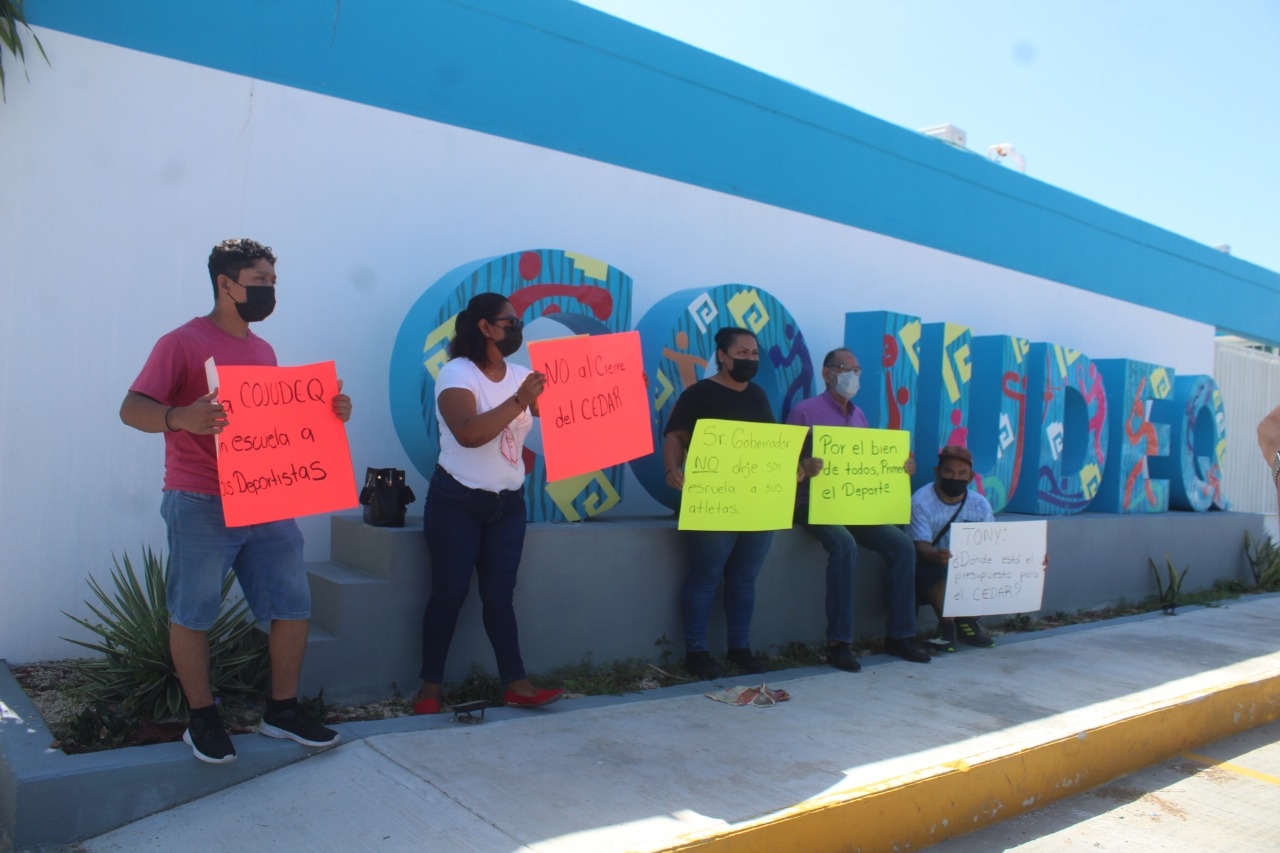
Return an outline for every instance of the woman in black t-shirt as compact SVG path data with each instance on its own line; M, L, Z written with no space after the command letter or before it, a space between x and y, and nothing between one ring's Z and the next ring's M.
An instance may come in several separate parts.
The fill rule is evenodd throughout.
M756 579L770 546L773 531L682 531L690 555L690 570L682 590L682 605L686 650L685 668L700 679L715 680L723 673L710 654L707 635L710 611L721 576L725 583L724 603L726 614L729 661L749 674L765 671L750 651L749 638ZM663 457L667 484L681 490L684 483L683 466L696 422L702 418L777 423L764 390L751 382L759 365L759 344L754 334L744 328L722 328L715 335L717 373L688 387L677 400L664 433ZM820 460L806 460L797 478L803 477L814 464L820 469Z

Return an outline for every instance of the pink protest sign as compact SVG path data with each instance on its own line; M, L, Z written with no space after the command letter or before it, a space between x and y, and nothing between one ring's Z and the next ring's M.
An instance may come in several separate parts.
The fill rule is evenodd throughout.
M543 445L548 483L603 469L653 452L649 403L643 372L639 333L635 331L616 334L568 337L529 343L531 366L548 378L539 402Z
M332 399L338 392L335 363L331 361L298 367L214 366L219 401L227 411L228 426L216 437L219 478L226 526L235 527L357 507L359 503L345 426L332 411Z

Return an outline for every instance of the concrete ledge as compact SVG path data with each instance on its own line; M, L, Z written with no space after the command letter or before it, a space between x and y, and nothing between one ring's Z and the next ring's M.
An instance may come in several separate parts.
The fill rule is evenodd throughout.
M246 738L236 737L239 759L229 765L206 765L193 761L190 748L180 742L73 755L50 748L53 736L6 666L0 665L0 850L19 849L38 844L67 842L95 835L124 823L225 788L302 759L311 752L293 743L256 736L251 750L242 745Z
M673 518L606 517L575 524L538 523L529 525L515 598L524 662L531 673L543 673L588 659L601 663L622 659L659 660L661 637L676 657L684 655L679 596L688 561ZM418 686L422 613L428 596L430 571L421 516L408 517L404 529L365 526L357 514L331 516L331 564L316 564L313 580L313 627L333 636L310 647L301 691L339 702L367 701L389 695L393 683L406 695ZM1051 567L1047 576L1042 611L1076 610L1155 594L1148 558L1163 566L1166 555L1180 568L1189 566L1186 589L1206 589L1217 579L1246 580L1249 576L1242 548L1245 531L1258 540L1264 535L1262 515L1175 512L1149 515L1082 514L1047 518ZM757 603L752 624L752 647L769 650L793 641L818 642L824 635L825 554L814 538L799 528L778 531L756 584ZM476 664L491 672L495 669L473 581L472 591L460 615L445 672L448 682L462 681ZM876 638L884 635L883 572L879 556L862 550L855 578L855 635ZM725 633L723 608L713 606L709 634L713 651L722 652ZM921 629L933 626L932 614L925 607L919 611ZM1004 514L1002 520L1034 519L1040 516Z

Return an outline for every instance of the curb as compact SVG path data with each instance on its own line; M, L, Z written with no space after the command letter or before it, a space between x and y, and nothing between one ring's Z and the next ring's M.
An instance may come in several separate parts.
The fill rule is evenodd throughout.
M819 798L744 824L718 829L713 836L690 839L662 850L800 853L815 850L909 850L934 844L1030 811L1236 733L1280 719L1280 672L1221 686L1214 685L1175 696L1088 729L1020 747L1004 745L982 750L1004 733L983 736L961 745L967 752L950 761Z

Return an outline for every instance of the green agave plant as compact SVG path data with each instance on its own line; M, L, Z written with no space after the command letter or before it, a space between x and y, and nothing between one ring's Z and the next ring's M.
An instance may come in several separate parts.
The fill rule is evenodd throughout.
M1246 530L1245 535L1245 552L1256 588L1265 591L1280 591L1280 549L1267 535L1255 544Z
M20 34L19 26L27 31L43 58L48 62L48 58L38 38L26 23L22 0L0 0L0 98L3 98L5 89L4 54L5 50L25 64L25 49Z
M126 552L122 563L113 556L112 595L90 576L88 583L98 603L85 602L100 622L96 623L63 613L98 636L97 643L62 638L104 656L75 662L75 666L90 682L85 691L87 700L118 704L136 716L156 720L185 715L187 706L168 648L169 618L166 603L166 585L171 560L162 561L152 549L144 547L142 582ZM210 679L213 693L225 703L238 705L260 692L269 672L266 641L254 628L246 602L241 601L232 607L225 607L208 633L210 656ZM232 578L229 574L221 590L224 604L231 588Z
M1161 603L1163 612L1168 615L1176 615L1176 609L1181 603L1180 596L1182 584L1189 570L1189 566L1184 568L1180 574L1176 569L1170 557L1166 554L1167 572L1168 580L1167 584L1163 583L1160 569L1153 559L1149 558L1148 561L1156 582L1158 597Z

